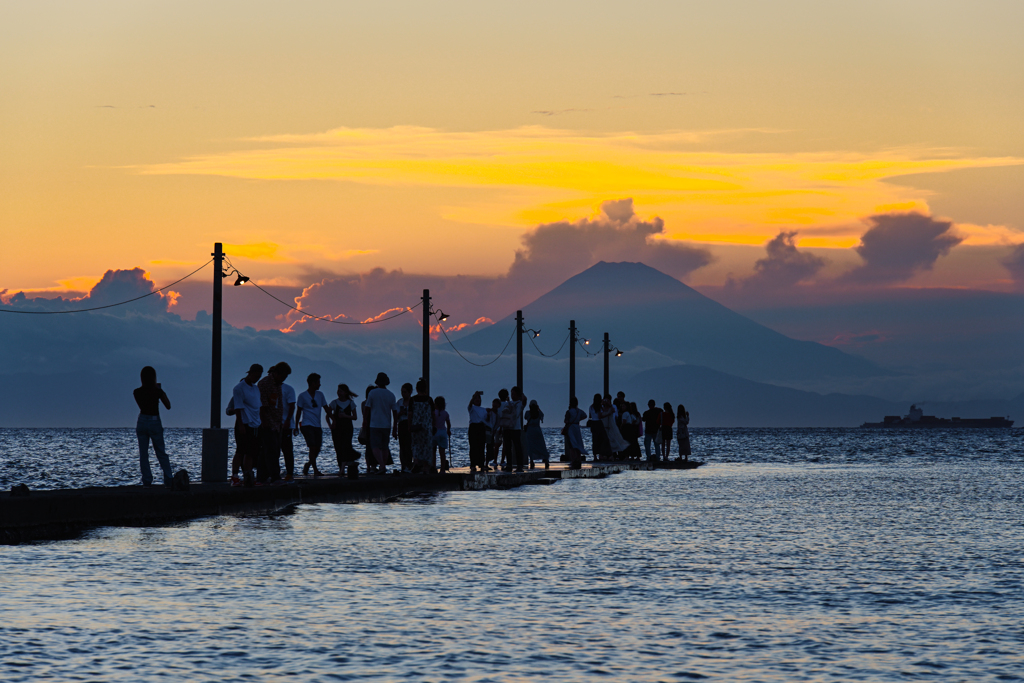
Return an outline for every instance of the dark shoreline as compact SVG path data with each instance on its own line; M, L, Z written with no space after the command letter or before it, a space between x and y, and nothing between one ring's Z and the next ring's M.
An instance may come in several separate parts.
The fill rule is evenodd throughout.
M549 470L536 469L518 473L493 472L470 474L466 471L434 475L361 476L357 479L335 477L299 478L293 484L252 488L232 487L228 484L193 483L188 492L176 492L160 487L125 486L33 491L27 496L0 495L0 544L10 545L34 541L73 539L91 528L106 526L156 526L211 516L257 514L271 514L301 503L383 503L426 493L516 488L521 486L552 484L562 479L577 478L601 478L627 470L693 469L702 462L657 464L632 461L588 464L581 470L571 470L558 463Z

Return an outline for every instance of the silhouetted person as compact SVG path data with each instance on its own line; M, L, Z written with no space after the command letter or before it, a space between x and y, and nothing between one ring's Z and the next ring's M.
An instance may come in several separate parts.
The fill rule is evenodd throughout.
M413 392L413 387L411 383L404 383L401 388L401 398L398 403L396 420L393 435L399 442L399 458L402 472L411 472L413 465L410 425L410 411Z
M521 472L525 471L525 463L522 438L523 417L525 397L518 386L513 386L509 393L509 400L503 407L506 420L506 425L503 430L504 449L506 457L506 469Z
M263 373L263 367L258 364L253 364L246 375L233 389L232 396L233 408L236 412L241 411L242 428L239 443L242 459L243 482L245 487L252 487L255 482L253 471L259 457L260 448L258 434L258 429L261 423L261 396L257 383Z
M683 404L678 404L676 419L677 437L680 459L688 461L691 451L690 436L688 431L688 427L690 420L690 415Z
M233 395L228 404L225 411L226 415L234 417L235 452L232 458L231 467L231 486L238 486L242 483L239 477L242 467L242 462L243 454L242 445L244 437L243 433L242 410L235 410Z
M317 468L317 458L322 449L323 441L322 413L327 407L327 402L324 394L320 391L321 383L321 376L316 373L311 373L307 378L307 390L301 393L296 399L297 413L297 424L307 446L309 455L307 461L303 466L302 475L308 475L311 466L315 476L321 476L322 472Z
M630 409L630 404L623 400L620 404L619 425L621 435L623 439L627 444L626 458L632 459L635 457L634 446L637 440L637 432L638 418L634 416Z
M344 475L350 463L358 461L360 453L353 448L352 443L355 422L358 417L358 407L352 399L358 396L350 390L347 384L339 384L337 388L337 398L330 402L327 413L328 425L331 431L332 441L336 454L336 459L339 469L339 477Z
M281 428L283 423L283 399L281 388L284 379L290 372L290 367L285 363L279 363L268 370L267 375L257 383L261 399L259 435L260 449L256 476L257 484L274 483L280 479Z
M377 462L379 474L387 474L387 465L391 463L389 448L393 415L396 411L397 405L396 398L392 392L386 388L390 383L389 377L381 371L377 376L375 382L375 387L367 396L366 403L369 415L369 433L372 450Z
M648 403L649 409L645 411L642 417L644 428L644 441L647 460L653 462L657 462L660 457L660 446L659 442L662 419L661 418L661 410L656 407L656 403L652 398ZM654 445L654 450L652 456L652 441Z
M565 445L571 468L578 469L582 466L582 456L588 454L583 443L582 432L579 424L582 420L587 419L587 413L578 407L578 400L574 395L570 400L569 407L564 417L563 435L565 436Z
M595 460L604 459L608 459L611 454L611 450L605 428L603 421L602 423L603 400L601 394L595 394L589 410L587 427L591 430L592 444Z
M500 399L496 398L492 400L491 408L487 410L486 426L487 424L486 461L484 471L490 471L491 468L486 463L493 463L494 468L498 469L499 450L502 443L502 428L500 422L500 411L502 403Z
M433 402L427 392L425 381L421 377L416 384L416 393L412 398L410 406L410 424L411 444L413 456L413 473L434 473L433 452Z
M661 436L662 434L662 457L666 462L670 459L671 445L673 434L673 428L675 417L670 402L665 402L663 406Z
M497 425L500 438L498 442L500 446L500 466L507 469L511 467L511 461L509 455L509 449L506 445L504 435L506 430L511 428L512 417L508 409L510 401L509 393L507 389L501 388L498 393Z
M143 486L152 486L153 476L149 461L149 446L150 440L164 475L164 486L170 486L172 477L170 462L165 448L162 423L159 414L159 404L162 403L168 411L172 405L157 379L156 369L148 365L140 371L141 386L133 391L134 397L140 410L136 430L139 448L141 473Z
M294 388L285 382L291 371L290 366L282 362L277 365L284 376L281 385L283 413L283 418L281 430L281 449L284 459L285 480L291 482L294 478L294 451L293 432L297 432L295 426L296 394Z
M478 468L483 472L486 467L486 446L488 426L488 410L482 407L482 391L478 391L473 394L468 406L469 425L468 432L470 467L470 473L475 472Z
M529 410L523 415L526 422L524 429L524 435L529 457L531 470L535 460L543 461L545 469L549 469L549 463L550 455L543 435L542 426L544 415L535 399L529 402Z
M440 472L446 472L450 470L450 464L446 456L450 444L451 430L450 416L446 409L446 401L443 396L434 397L434 430L433 441L434 447L440 452Z
M628 450L629 445L622 436L616 422L616 411L609 396L605 396L603 400L600 415L606 438L608 442L609 449L613 457L618 458L620 454L625 454Z

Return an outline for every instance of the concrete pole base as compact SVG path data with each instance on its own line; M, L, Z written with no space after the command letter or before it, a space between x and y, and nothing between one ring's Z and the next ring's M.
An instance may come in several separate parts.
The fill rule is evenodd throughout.
M221 483L227 481L228 465L229 430L222 428L204 428L202 433L201 470L201 481L205 483Z

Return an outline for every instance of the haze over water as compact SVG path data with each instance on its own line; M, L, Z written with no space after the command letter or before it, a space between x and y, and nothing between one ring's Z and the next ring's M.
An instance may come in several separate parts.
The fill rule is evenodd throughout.
M1018 680L1024 675L1021 498L1024 469L1016 431L694 430L694 450L710 464L693 472L632 472L600 480L567 480L552 486L426 496L386 505L313 505L275 516L211 518L171 527L95 530L75 540L0 549L0 661L7 680L247 680L510 680L514 679L663 681L714 679L736 681L853 680ZM110 474L115 460L132 465L130 449L110 455L121 430L53 431L49 435L61 453L78 444L77 462L98 462L90 472ZM27 432L11 430L1 433L4 480L11 478L11 439ZM92 452L80 446L90 440L108 446Z

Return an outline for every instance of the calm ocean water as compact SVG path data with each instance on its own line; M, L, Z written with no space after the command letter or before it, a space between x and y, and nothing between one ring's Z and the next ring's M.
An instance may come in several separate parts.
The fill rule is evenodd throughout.
M1007 681L1024 679L1024 457L1020 432L877 432L853 430L694 430L694 455L710 463L695 472L632 472L600 480L568 480L549 487L434 495L392 504L303 505L286 515L205 519L169 527L95 530L76 540L0 548L0 678L7 680L313 680L506 681L510 680L739 681ZM132 430L1 430L0 463L4 487L23 480L34 488L136 481ZM168 441L175 465L197 470L197 430L171 430Z

